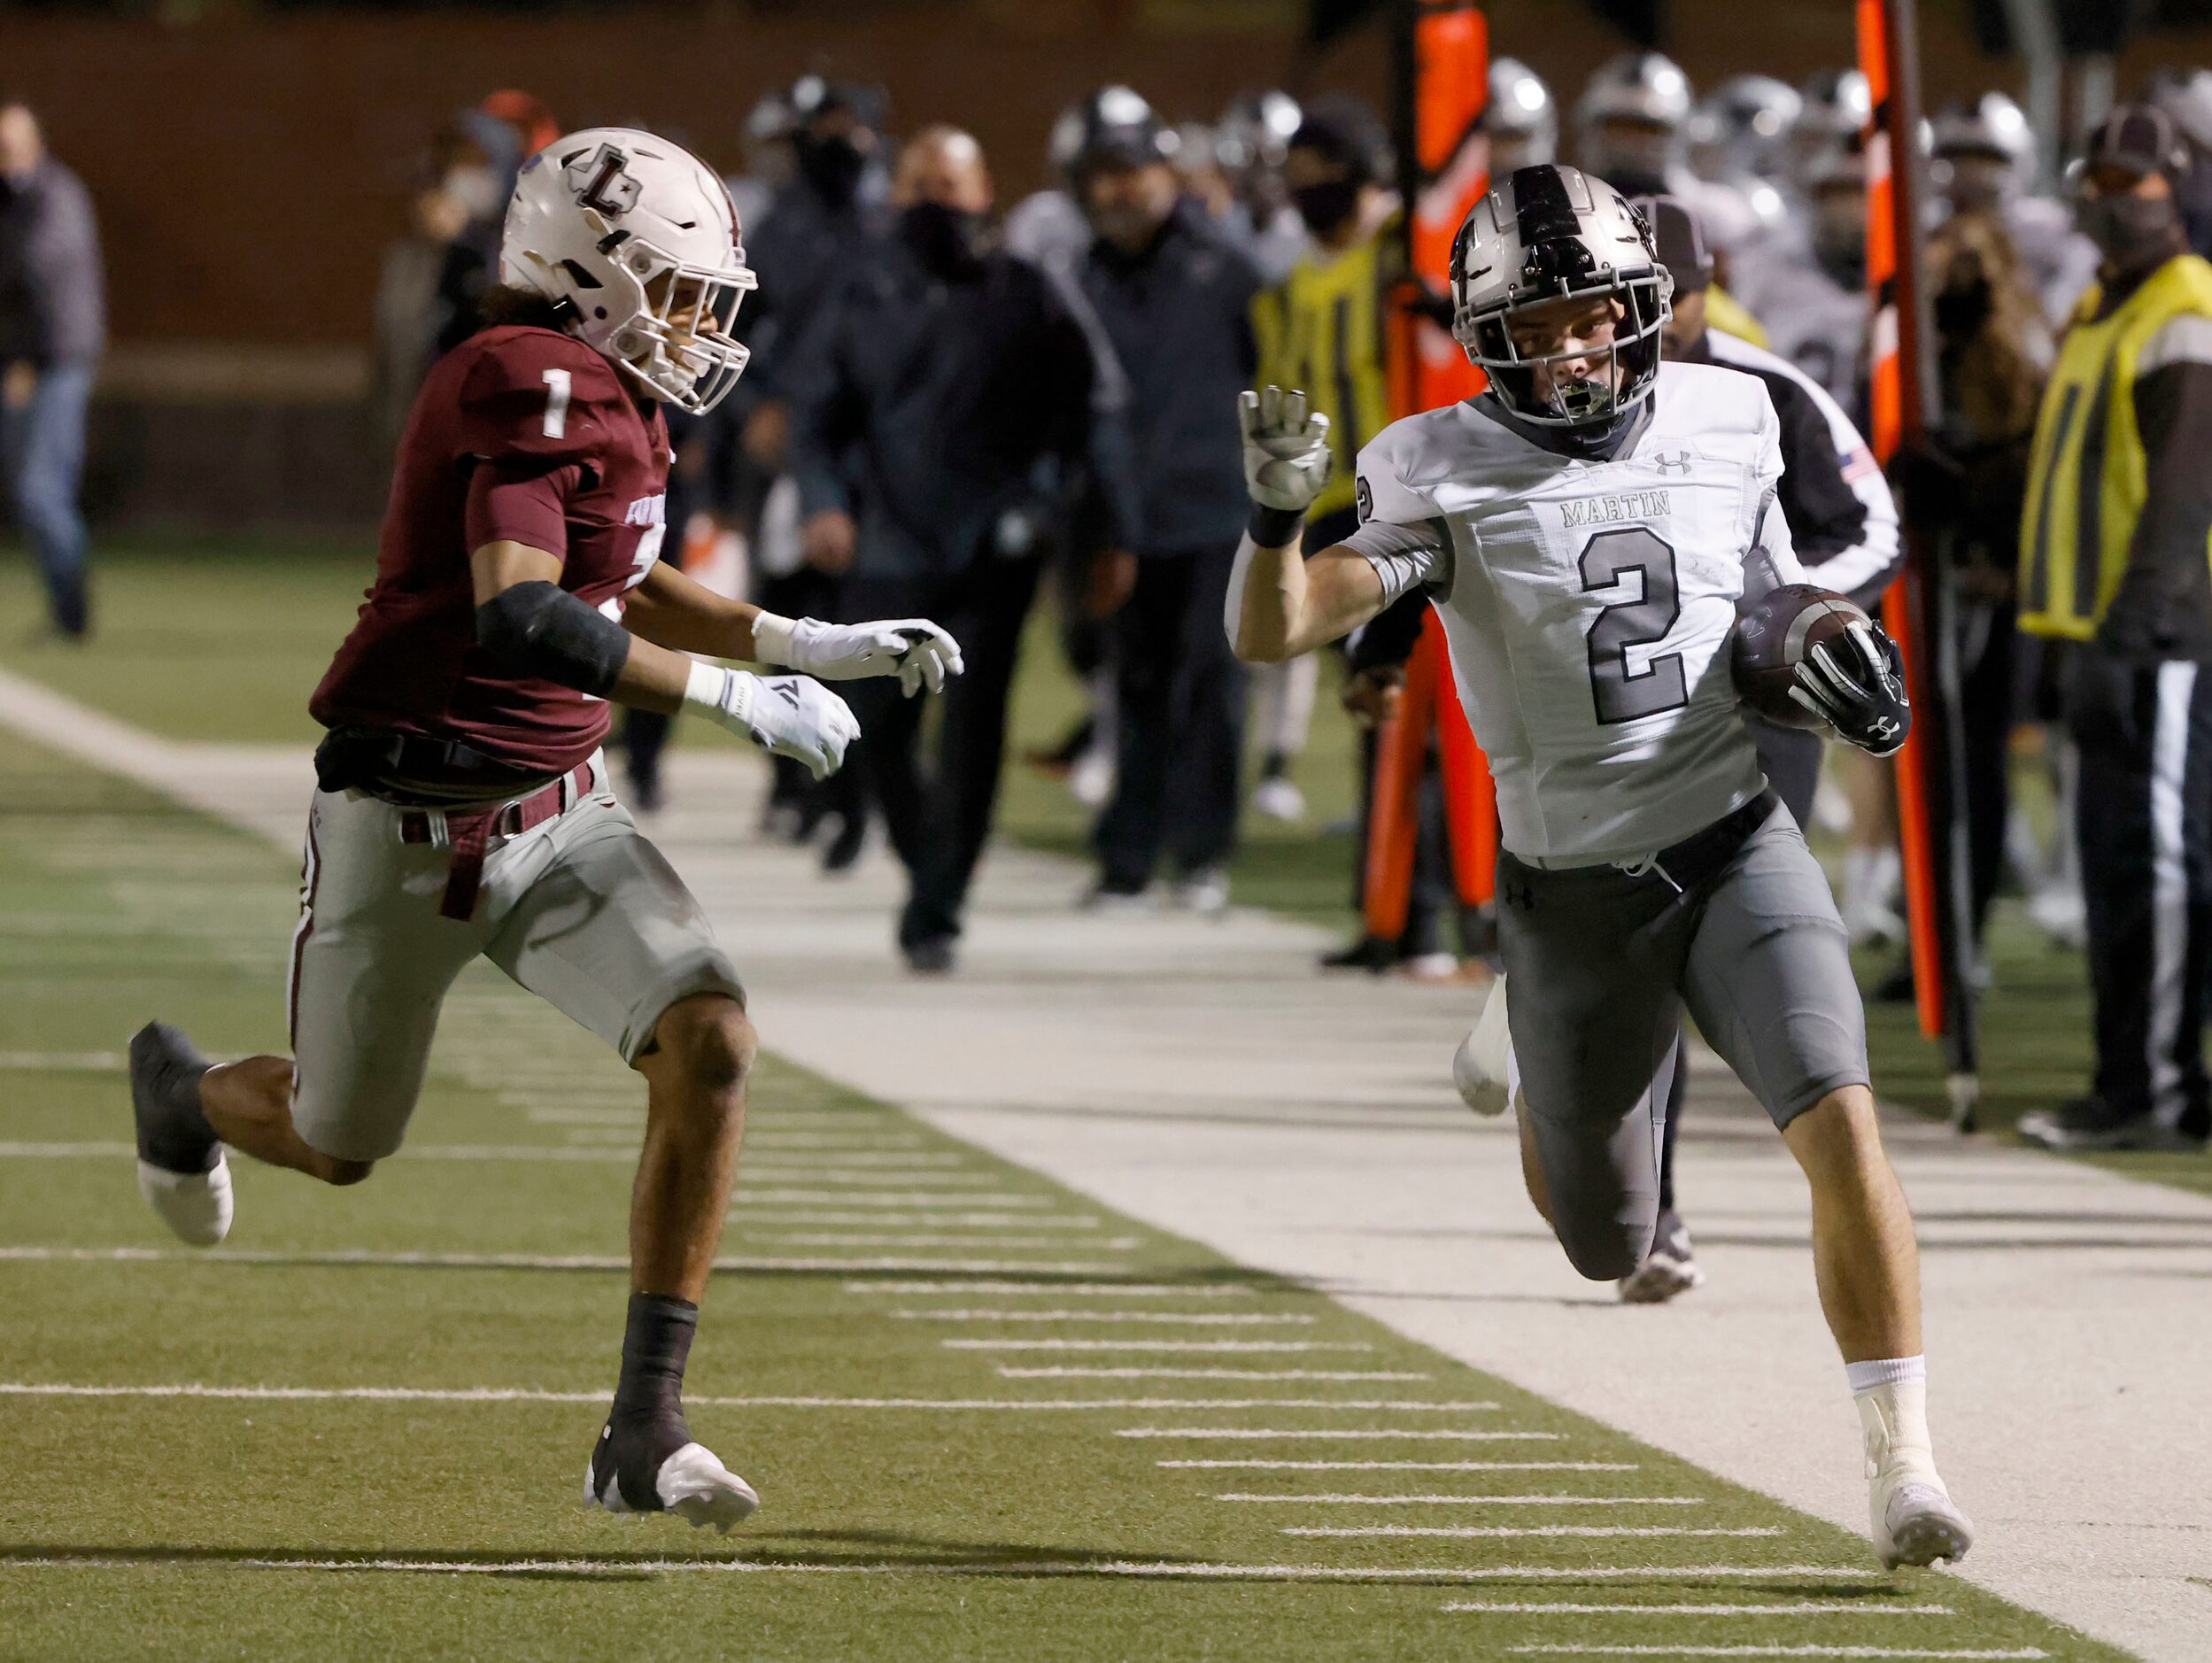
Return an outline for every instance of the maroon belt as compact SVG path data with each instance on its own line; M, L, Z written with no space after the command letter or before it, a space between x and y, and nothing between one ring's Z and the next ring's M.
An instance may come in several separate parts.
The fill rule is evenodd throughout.
M526 797L489 807L441 810L408 809L401 814L400 840L412 844L447 844L451 850L449 876L439 909L440 917L464 921L472 917L478 899L489 841L494 836L519 835L558 816L592 791L592 770L587 762L552 784Z

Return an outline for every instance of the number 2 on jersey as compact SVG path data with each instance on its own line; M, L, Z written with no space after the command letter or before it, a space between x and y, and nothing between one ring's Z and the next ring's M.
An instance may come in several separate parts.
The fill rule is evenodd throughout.
M1605 723L1624 723L1682 707L1689 700L1682 656L1678 653L1650 659L1640 673L1630 669L1628 649L1651 646L1663 640L1679 617L1680 607L1674 550L1647 528L1635 527L1600 531L1591 538L1578 561L1584 593L1619 586L1633 573L1641 575L1641 596L1605 606L1599 611L1587 636L1589 665L1597 720Z

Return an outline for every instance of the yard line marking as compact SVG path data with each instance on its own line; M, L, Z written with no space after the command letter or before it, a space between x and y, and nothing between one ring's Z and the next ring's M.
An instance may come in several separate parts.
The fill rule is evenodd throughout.
M429 1145L404 1147L394 1158L456 1162L576 1162L635 1164L636 1153L626 1146L585 1147L568 1145L476 1144L473 1145ZM52 1159L136 1155L135 1144L119 1141L0 1141L0 1159ZM753 1162L747 1169L755 1173L777 1172L817 1178L820 1170L810 1166L777 1166ZM950 1155L940 1157L927 1156L897 1156L901 1164L957 1165L968 1160L966 1156ZM869 1157L858 1154L841 1158L862 1163Z
M762 1131L747 1136L746 1142L761 1149L819 1149L828 1151L884 1149L919 1149L929 1141L915 1133L864 1133L851 1135L824 1133Z
M1281 1534L1304 1537L1442 1537L1463 1538L1515 1537L1761 1537L1783 1535L1783 1527L1585 1526L1582 1525L1494 1526L1431 1526L1383 1525L1361 1527L1310 1526L1280 1527Z
M1368 1351L1374 1348L1368 1342L1303 1341L1056 1339L949 1338L940 1341L940 1347L950 1350L1077 1351L1134 1350L1201 1352L1257 1352Z
M646 1121L643 1108L531 1107L527 1111L527 1120L536 1124L598 1127L617 1127L640 1131Z
M1060 1310L1025 1311L947 1309L932 1311L895 1310L888 1313L893 1319L958 1321L1135 1323L1196 1326L1311 1325L1319 1319L1311 1314L1093 1311Z
M1143 1244L1140 1237L1075 1240L1064 1235L1026 1236L950 1234L874 1234L797 1232L777 1234L777 1239L792 1245L826 1247L952 1247L956 1246L993 1247L1080 1248L1118 1252L1134 1251Z
M1265 1290L1255 1287L1229 1284L1124 1283L1110 1281L1065 1282L1041 1279L1029 1280L956 1281L945 1282L852 1280L842 1285L849 1293L929 1295L963 1294L1018 1295L1050 1295L1057 1296L1249 1296Z
M747 1189L741 1181L735 1203L741 1207L763 1204L829 1204L851 1207L908 1208L984 1207L994 1210L1040 1209L1060 1204L1063 1198L1008 1192L940 1191L909 1191L856 1195L836 1189L770 1188Z
M455 1574L538 1572L632 1576L641 1573L739 1574L1094 1576L1167 1581L1218 1579L1284 1582L1389 1582L1436 1583L1618 1578L1698 1580L1735 1578L1754 1581L1812 1576L1869 1582L1887 1574L1863 1567L1723 1566L1664 1567L1521 1566L1350 1567L1311 1565L1149 1561L908 1561L824 1563L735 1559L329 1559L268 1558L213 1561L162 1560L145 1556L89 1553L32 1559L0 1556L0 1566L11 1569L211 1568ZM2038 1653L1998 1653L2003 1657L2042 1656Z
M270 1266L340 1266L504 1270L629 1271L630 1260L624 1256L439 1253L409 1251L205 1249L124 1247L99 1249L0 1245L0 1261L102 1262L164 1262ZM1058 1272L1079 1275L1110 1273L1117 1265L1094 1262L920 1259L894 1257L838 1257L732 1256L715 1258L716 1271L884 1272L955 1272L970 1270L985 1273L1016 1272Z
M0 1070L18 1070L35 1071L62 1071L111 1072L125 1071L128 1062L124 1054L116 1052L60 1052L0 1051Z
M1303 1471L1411 1471L1431 1472L1512 1471L1621 1472L1641 1470L1638 1463L1567 1461L1403 1461L1302 1460L1213 1458L1156 1460L1156 1467L1173 1469L1230 1469Z
M268 1401L354 1401L380 1402L605 1404L609 1394L603 1390L580 1392L516 1388L461 1388L221 1386L190 1383L138 1385L0 1382L0 1396L77 1398L178 1398ZM1354 1402L1314 1398L1213 1398L1165 1397L1080 1398L874 1398L825 1396L693 1396L685 1399L695 1405L738 1408L906 1409L962 1412L1033 1412L1283 1408L1368 1410L1405 1406L1385 1401Z
M1859 1614L1900 1616L1949 1616L1957 1614L1954 1608L1940 1605L1884 1605L1863 1600L1844 1601L1802 1600L1766 1604L1720 1604L1690 1603L1640 1604L1631 1602L1590 1603L1496 1601L1458 1601L1444 1604L1444 1612L1537 1614L1805 1615L1813 1614Z
M862 1225L891 1227L925 1227L942 1225L972 1228L1033 1228L1083 1231L1102 1227L1104 1221L1093 1215L1030 1213L982 1211L969 1212L924 1211L877 1213L816 1209L773 1209L741 1203L727 1215L732 1222L755 1224Z
M1118 1429L1115 1435L1126 1438L1186 1438L1216 1440L1361 1440L1365 1441L1436 1440L1476 1442L1514 1441L1560 1441L1564 1435L1551 1432L1436 1430L1233 1428L1218 1427L1141 1427ZM1494 1404L1475 1407L1497 1407Z
M1218 1502L1238 1503L1370 1505L1536 1505L1564 1506L1676 1505L1691 1506L1705 1504L1702 1497L1673 1496L1634 1497L1592 1497L1535 1494L1528 1495L1443 1493L1395 1495L1369 1495L1334 1493L1265 1493L1226 1492L1212 1497Z
M1242 1369L1215 1367L1096 1367L1052 1366L1028 1368L999 1365L994 1372L1003 1379L1208 1379L1252 1381L1313 1381L1350 1382L1407 1382L1431 1380L1428 1373L1411 1371L1333 1371L1298 1369Z
M870 1167L900 1170L967 1166L974 1157L970 1153L945 1153L859 1150L837 1156L837 1164L842 1167ZM756 1172L766 1171L817 1172L824 1171L821 1162L785 1161L748 1163L749 1169ZM995 1181L1003 1181L1003 1175L994 1173Z
M2034 1647L2006 1650L1893 1648L1858 1645L1715 1646L1523 1644L1511 1648L1517 1655L1709 1657L1713 1658L1843 1658L1849 1659L2041 1659L2051 1654Z

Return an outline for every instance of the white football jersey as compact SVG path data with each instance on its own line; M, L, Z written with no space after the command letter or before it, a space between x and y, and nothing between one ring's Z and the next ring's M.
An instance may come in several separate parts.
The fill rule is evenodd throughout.
M1458 690L1495 779L1504 846L1521 859L1560 867L1639 859L1698 832L1756 795L1765 783L1731 678L1729 651L1741 595L1804 580L1774 498L1783 469L1775 409L1761 382L1728 368L1668 362L1660 370L1645 429L1615 460L1568 459L1533 443L1472 401L1416 414L1388 427L1359 452L1357 491L1364 527L1350 542L1374 562L1392 598L1426 582L1444 623Z

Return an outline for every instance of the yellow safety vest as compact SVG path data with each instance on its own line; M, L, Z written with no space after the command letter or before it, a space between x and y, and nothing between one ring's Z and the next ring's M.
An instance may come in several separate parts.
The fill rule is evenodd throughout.
M1706 290L1705 321L1708 325L1763 349L1770 348L1771 343L1767 333L1750 311L1716 282Z
M2147 465L2134 406L2136 367L2141 352L2162 326L2179 314L2212 315L2212 264L2193 254L2169 259L2108 317L2096 316L2101 289L2092 285L2077 308L2041 403L2034 439L2021 540L2020 627L2041 636L2091 639L2119 585L2146 494Z
M1311 250L1281 282L1256 296L1251 311L1258 353L1257 383L1306 391L1311 408L1328 415L1334 464L1329 483L1312 506L1313 518L1354 507L1357 453L1391 420L1387 371L1384 245L1392 234L1387 229L1338 253Z

